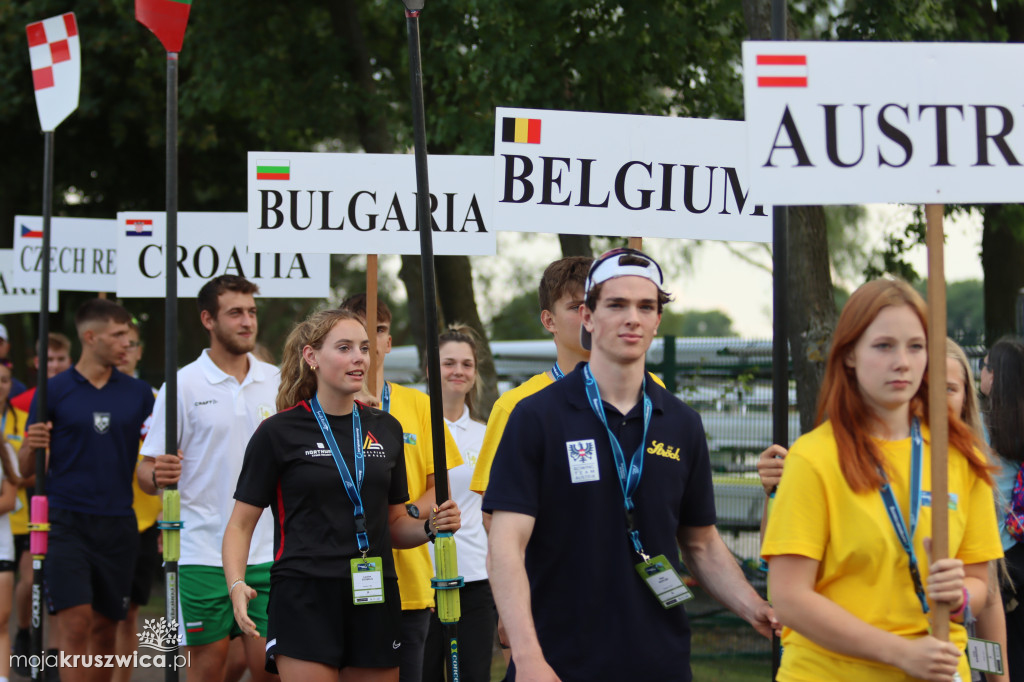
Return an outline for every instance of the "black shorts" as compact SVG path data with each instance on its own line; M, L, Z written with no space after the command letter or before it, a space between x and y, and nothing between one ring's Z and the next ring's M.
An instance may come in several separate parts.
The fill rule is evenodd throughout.
M22 554L30 549L30 536L27 532L23 534L18 534L14 535L15 559L15 564L19 566Z
M161 531L154 525L139 534L139 547L130 594L130 602L134 605L148 605L152 588L157 576L162 568L163 561L162 556L158 551L158 539Z
M49 514L50 528L47 557L43 564L48 605L51 612L59 612L64 609L89 603L95 611L111 620L123 620L126 616L139 540L138 526L134 515L119 517L86 514L51 508Z
M283 577L272 579L268 608L266 671L277 674L275 656L279 655L320 663L341 669L347 667L391 668L399 666L401 639L401 600L396 578L384 578L385 602L381 604L355 606L352 602L351 578L324 579Z

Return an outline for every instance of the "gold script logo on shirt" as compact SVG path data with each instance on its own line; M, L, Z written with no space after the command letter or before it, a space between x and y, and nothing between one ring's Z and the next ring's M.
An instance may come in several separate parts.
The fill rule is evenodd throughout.
M678 461L680 461L680 448L676 447L672 447L655 440L656 441L652 441L652 446L647 449L647 453L664 457Z

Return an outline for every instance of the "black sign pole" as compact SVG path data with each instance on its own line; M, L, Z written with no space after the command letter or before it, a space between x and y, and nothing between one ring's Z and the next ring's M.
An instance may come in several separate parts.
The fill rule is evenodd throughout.
M773 210L773 442L784 447L789 447L789 398L788 315L787 309L788 301L788 208L774 205ZM771 40L786 41L787 10L786 0L771 0ZM772 680L775 680L781 661L781 642L773 631L771 644Z

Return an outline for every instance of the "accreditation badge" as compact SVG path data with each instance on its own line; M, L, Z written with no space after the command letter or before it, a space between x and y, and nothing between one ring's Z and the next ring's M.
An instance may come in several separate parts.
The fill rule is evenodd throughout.
M353 558L350 563L353 594L353 604L358 605L384 603L385 599L384 593L382 567L383 565L381 557Z
M596 481L600 480L596 443L594 439L567 441L566 446L571 482L575 484Z
M1000 644L991 641L975 638L967 638L967 652L970 668L976 671L1003 675L1002 653Z
M666 609L676 606L693 598L693 594L682 581L676 570L664 555L658 555L647 561L638 563L635 568L641 577Z

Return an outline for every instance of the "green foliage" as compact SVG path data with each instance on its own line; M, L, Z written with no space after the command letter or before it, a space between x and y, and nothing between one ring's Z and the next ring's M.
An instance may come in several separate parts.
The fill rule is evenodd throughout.
M983 289L983 282L974 279L948 283L946 287L947 334L962 344L980 344L984 343L985 319L985 311ZM918 292L927 300L927 279L923 279L914 285Z
M537 293L533 291L528 291L515 297L491 320L490 337L491 341L548 339L550 335L539 322L539 315Z
M701 311L691 310L680 313L666 310L663 315L659 331L660 336L672 335L680 337L729 337L738 335L732 328L732 320L728 315L718 310Z

